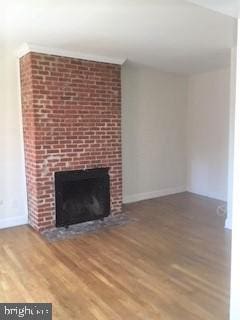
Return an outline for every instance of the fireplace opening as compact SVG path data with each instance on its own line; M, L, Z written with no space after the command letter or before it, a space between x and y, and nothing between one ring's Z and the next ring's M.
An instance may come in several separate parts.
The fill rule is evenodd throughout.
M59 227L93 220L102 219L110 214L110 186L108 168L98 168L96 169L81 170L71 171L55 172L55 189L56 211L56 226Z

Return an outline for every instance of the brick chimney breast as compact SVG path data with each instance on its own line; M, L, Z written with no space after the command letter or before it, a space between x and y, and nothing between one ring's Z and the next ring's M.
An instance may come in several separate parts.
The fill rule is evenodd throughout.
M20 59L20 69L23 123L25 159L27 183L29 222L34 229L41 231L55 226L55 204L54 173L67 170L77 170L108 167L110 178L111 214L121 213L122 207L122 173L121 150L121 66L114 64L36 53L28 53Z

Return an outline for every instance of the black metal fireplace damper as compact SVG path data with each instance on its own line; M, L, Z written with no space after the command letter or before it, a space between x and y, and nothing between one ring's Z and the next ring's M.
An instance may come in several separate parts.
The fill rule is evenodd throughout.
M110 183L109 179L108 168L99 168L95 169L81 170L71 171L55 172L55 189L56 211L56 226L60 227L93 220L102 219L110 214Z

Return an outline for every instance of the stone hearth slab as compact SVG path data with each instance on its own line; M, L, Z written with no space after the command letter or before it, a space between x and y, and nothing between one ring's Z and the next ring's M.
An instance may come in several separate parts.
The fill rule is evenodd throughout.
M69 226L68 228L63 227L59 228L54 228L46 230L40 233L44 236L42 237L46 238L50 242L61 240L69 239L74 237L88 233L93 233L98 232L102 230L114 227L121 226L137 221L137 219L130 216L126 213L122 213L124 214L120 214L113 216L109 216L101 220L90 221L85 223L81 223Z

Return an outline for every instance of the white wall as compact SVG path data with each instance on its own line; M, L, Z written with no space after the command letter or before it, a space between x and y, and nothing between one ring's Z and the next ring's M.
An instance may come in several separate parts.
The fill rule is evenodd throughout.
M236 63L237 53L237 49L236 47L231 49L231 56L230 79L230 101L229 124L229 145L228 178L228 196L227 217L225 225L226 228L231 229L232 229L232 213L233 205L232 201L233 187L233 170L234 148L234 135L235 119L236 87Z
M231 295L230 320L239 320L240 310L240 272L239 274L240 266L240 253L239 249L240 239L240 20L238 20L238 30L237 53L236 78L236 88L235 86L236 100L234 114L235 115L234 128L234 146L233 169L233 182L232 205L232 252L231 275Z
M188 138L188 171L187 186L189 191L199 194L226 201L227 199L228 173L229 118L230 73L229 69L223 69L201 74L194 75L189 77L188 96L188 112L187 116L188 122L187 134Z
M1 70L0 75L0 143L1 147L0 168L0 228L26 223L27 222L26 193L24 169L22 136L20 110L21 110L20 103L18 68L17 58L14 51L6 48L1 50L0 63Z
M124 66L122 72L122 107L123 157L123 184L124 202L135 201L171 193L180 192L186 190L186 137L185 133L186 123L187 91L187 78L167 73L163 73L147 67L132 64L128 62Z
M124 201L129 202L175 192L186 190L199 194L226 201L228 188L229 119L230 107L230 72L228 68L190 76L186 77L165 73L142 66L127 62L123 67L122 76L123 108L122 107L123 120L122 126L123 130L123 181Z
M122 73L123 103L122 109L123 119L123 179L124 201L129 202L138 200L186 190L188 176L188 186L190 191L226 200L227 185L228 107L229 70L223 70L187 77L166 73L142 66L138 66L128 62L124 65ZM1 146L0 169L0 228L27 222L26 195L21 120L21 113L17 59L13 50L1 50L0 65L1 69L0 78L0 140ZM192 138L187 141L187 133L188 128L188 136ZM190 102L191 108L186 105Z

